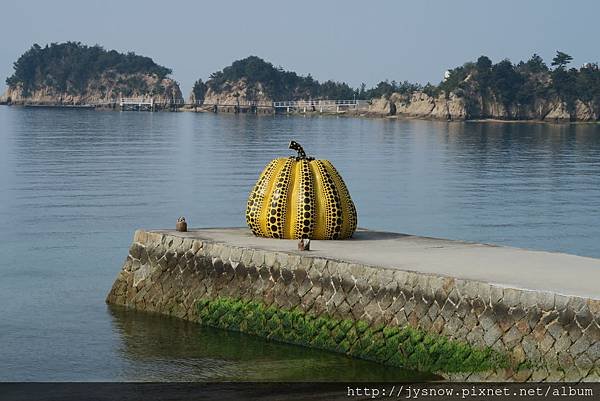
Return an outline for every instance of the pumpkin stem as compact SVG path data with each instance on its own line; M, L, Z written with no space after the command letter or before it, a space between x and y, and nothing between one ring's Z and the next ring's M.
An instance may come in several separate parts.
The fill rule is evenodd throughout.
M311 157L307 157L307 156L303 148L300 144L295 141L291 140L289 144L289 149L297 150L298 154L295 160L302 160L304 159L309 160L313 160L315 159Z

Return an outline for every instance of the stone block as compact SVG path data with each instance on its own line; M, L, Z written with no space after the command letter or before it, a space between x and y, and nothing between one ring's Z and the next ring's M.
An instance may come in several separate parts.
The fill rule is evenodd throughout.
M239 247L230 247L230 252L229 259L233 262L239 262L243 259L242 258L243 249Z
M588 337L589 336L581 336L578 340L574 342L572 346L570 347L569 351L571 355L576 356L581 354L586 351L592 345Z
M505 288L503 291L504 296L503 297L503 302L509 307L515 307L519 304L521 296L521 291L515 289L509 288Z
M437 303L438 302L435 302L430 305L428 310L427 313L428 317L433 321L436 319L440 312L440 308Z
M432 332L436 334L440 334L442 331L446 323L443 317L442 316L438 316L433 322L431 328L431 332Z
M563 326L557 321L555 320L546 326L547 331L556 339L557 339L564 333L566 333Z
M432 319L427 315L412 315L416 317L418 316L422 316L419 318L417 318L417 322L414 326L423 330L429 332L431 331L431 327L433 323Z
M591 312L596 318L600 318L600 300L596 300L588 299L586 302L588 307Z
M593 323L585 330L584 334L589 338L592 343L599 342L600 342L600 327L595 323Z
M265 265L265 256L266 252L262 250L258 249L255 249L252 254L252 264L257 267L257 268L262 266Z
M484 334L485 334L482 328L478 326L475 326L469 333L466 337L469 343L470 344L477 347L483 347L486 345L484 339Z
M441 309L445 303L446 303L448 299L448 295L446 291L442 286L441 288L437 288L434 293L434 300L438 305Z
M571 309L576 313L580 311L582 308L586 306L586 300L580 297L570 296L572 297L568 297L567 307Z
M541 360L541 353L538 347L539 343L531 335L527 335L521 340L521 344L524 350L528 360L532 362L537 363Z
M471 303L472 307L474 313L478 316L482 315L486 309L486 304L483 300L478 297L473 299Z
M586 353L587 356L599 366L600 366L600 342L596 341L588 348L588 349Z
M487 346L491 346L501 337L502 333L502 332L498 327L497 325L493 325L486 329L483 338L484 341Z
M535 326L537 326L542 316L542 311L536 306L531 306L527 312L527 321L529 325L529 327L533 330Z
M583 330L590 326L594 319L594 317L589 309L588 305L584 304L579 311L575 314L575 319L579 327Z
M539 347L540 351L544 354L548 352L551 349L555 342L555 339L549 333L545 333L543 337L540 341L539 343Z
M537 368L533 370L532 369L532 374L529 380L533 382L541 382L545 380L549 375L549 371L545 368L541 367L543 368Z
M465 300L461 300L457 306L456 311L456 313L459 317L463 318L468 315L471 311L471 305Z

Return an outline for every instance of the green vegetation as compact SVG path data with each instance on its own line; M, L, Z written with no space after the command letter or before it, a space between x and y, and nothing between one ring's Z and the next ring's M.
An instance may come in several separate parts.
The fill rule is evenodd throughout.
M389 96L393 93L408 95L418 90L434 97L444 94L447 98L451 93L471 100L478 96L487 99L494 99L500 102L507 108L535 107L535 101L557 99L565 102L570 110L574 109L576 100L593 103L600 106L600 71L596 63L588 63L578 69L567 67L573 58L566 53L558 51L549 68L539 55L535 54L528 60L514 64L506 58L494 64L487 56L481 56L474 62L469 62L450 70L448 76L438 85L429 84L423 85L408 82L382 81L369 90L364 83L358 88L352 89L347 83L330 81L320 83L309 75L304 77L271 64L255 56L236 61L230 66L211 75L204 88L201 79L199 88L205 90L209 88L218 93L229 90L232 84L242 79L248 82L248 97L252 98L258 88L257 84L261 84L263 91L274 100L321 99L370 99Z
M200 100L204 99L204 97L208 88L206 84L201 80L203 79L198 79L194 84L192 91L193 95L196 100Z
M259 98L259 90L271 100L344 99L370 99L390 96L394 93L407 96L414 92L421 91L433 97L452 94L466 99L471 115L481 115L483 104L490 100L499 102L516 115L523 111L539 110L539 101L563 101L571 114L575 111L578 100L586 103L596 110L600 107L600 70L597 63L588 63L579 68L568 68L574 58L558 50L549 67L539 55L535 54L528 60L513 64L508 58L494 63L486 55L450 70L444 80L437 85L430 84L422 85L408 82L382 81L370 89L364 83L357 89L345 83L333 81L318 82L311 75L301 76L291 71L287 71L255 56L236 61L222 70L212 74L207 82L198 79L193 86L193 96L201 101L209 90L218 93L230 91L234 85L242 79L247 82L246 97L250 100ZM108 51L99 46L89 46L76 42L53 43L42 47L35 44L14 62L14 72L5 82L12 88L21 87L25 96L38 89L49 88L57 93L80 94L90 87L104 95L111 91L126 96L136 93L160 94L165 90L160 81L171 73L170 69L156 64L152 59L131 53L123 54L113 50ZM152 76L156 78L151 84L143 76Z
M567 69L568 64L572 61L572 57L565 53L558 51L551 64L555 68L551 70L539 55L535 54L527 61L522 61L515 65L506 59L494 64L485 56L481 56L475 63L470 62L451 70L449 76L438 87L440 91L447 94L451 92L467 98L479 95L483 97L494 95L505 107L518 106L532 107L536 100L556 98L565 102L570 110L574 108L576 99L600 105L600 71L596 63L588 63L578 69L574 68Z
M87 46L77 42L67 42L65 43L53 43L44 47L35 44L21 56L14 64L14 74L5 80L9 87L21 86L26 94L33 90L43 87L49 87L61 93L78 93L84 91L90 81L98 78L101 74L106 73L112 78L116 78L116 74L123 74L132 75L138 73L158 76L159 80L171 73L170 69L158 65L150 58L137 55L133 53L122 54L114 50L108 51L99 46ZM145 88L145 82L138 77L129 77L127 82L118 82L131 88Z
M338 99L370 99L383 96L388 96L392 93L409 93L423 89L422 85L410 83L406 81L399 83L386 80L379 83L373 88L367 90L364 82L360 88L354 89L346 83L329 80L321 83L313 78L310 74L306 76L300 76L294 72L286 71L281 67L276 67L272 64L256 56L251 56L244 59L235 61L232 65L212 74L206 83L207 87L218 93L231 89L231 84L243 79L248 82L250 97L254 96L257 89L257 84L260 84L267 95L274 100ZM202 80L198 80L199 88L203 85ZM196 85L194 85L194 94L196 89Z
M393 80L390 82L386 80L378 83L375 87L365 91L365 84L363 83L358 91L358 95L357 98L362 99L369 99L378 98L384 96L388 96L394 93L407 94L424 89L423 85L412 83L406 81L399 83Z
M202 324L223 329L238 331L279 341L344 353L350 356L376 361L384 364L426 372L444 372L448 373L486 371L508 366L508 358L490 348L477 349L465 343L451 340L439 335L434 335L409 327L388 327L384 326L372 327L365 321L341 320L326 316L316 317L297 309L286 310L256 302L229 298L220 298L213 300L204 299L198 302L199 320Z
M222 70L212 74L206 85L215 92L222 92L230 89L229 84L244 79L248 82L250 91L257 90L256 84L260 84L265 93L275 100L283 100L306 99L312 98L345 99L351 98L355 95L355 91L348 84L331 81L320 83L309 75L305 77L298 75L294 72L286 71L281 67L276 67L256 56L251 56L242 60L238 60Z

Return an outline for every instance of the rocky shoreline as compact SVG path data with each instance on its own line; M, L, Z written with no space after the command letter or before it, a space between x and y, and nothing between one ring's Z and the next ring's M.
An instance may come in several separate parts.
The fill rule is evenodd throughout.
M465 97L460 97L452 93L448 96L441 95L437 97L433 97L421 92L416 92L410 95L393 94L388 98L383 98L373 101L373 109L376 113L394 116L435 119L440 120L462 121L469 120L526 121L561 122L595 122L599 120L600 112L597 106L577 100L575 104L574 110L570 111L565 102L555 99L540 99L531 107L507 107L493 97L485 98L481 96Z
M308 115L343 115L357 117L380 117L402 119L415 119L449 121L497 121L565 123L578 122L600 122L600 106L591 101L587 102L577 99L571 107L565 102L554 96L536 98L532 104L525 106L517 104L506 104L497 98L493 93L485 96L475 91L461 94L440 92L437 96L423 91L415 91L411 93L396 93L368 100L356 108L343 106L338 111L334 108L328 110L288 109L285 113ZM245 78L234 82L229 82L220 90L208 89L203 99L205 106L200 105L192 106L193 111L217 111L213 105L218 105L218 112L248 112L253 108L244 106L236 108L234 104L252 105L256 108L269 108L274 100L268 96L260 83L250 84ZM198 100L192 93L189 102L195 104ZM252 112L258 112L255 108Z
M152 97L158 103L167 103L172 100L184 101L178 83L169 78L160 78L152 75L136 74L116 77L107 76L95 81L82 90L76 93L60 92L49 86L40 87L32 91L27 91L22 87L9 87L5 93L0 99L0 103L11 105L32 105L61 107L86 106L99 106L117 103L120 97ZM135 81L139 83L140 89L128 85L127 81ZM148 93L147 88L152 88L154 93Z
M284 113L290 115L299 115L311 117L324 116L331 116L351 118L379 118L391 120L408 120L468 122L509 123L534 123L585 124L599 124L600 120L587 117L587 114L578 115L574 119L566 113L560 113L561 106L557 105L541 118L521 118L504 115L480 116L465 116L465 110L459 105L453 104L442 107L434 104L432 108L426 107L421 110L422 104L397 106L393 101L384 98L373 100L371 105L365 109L333 111L310 111L294 110ZM60 98L56 99L48 98L41 100L29 98L21 98L17 101L11 101L2 95L0 99L0 105L30 107L107 110L119 110L118 103L118 98L101 99L97 104L83 102L66 102ZM187 103L175 108L157 108L157 110L166 110L205 113L214 112L212 106L199 106ZM235 107L220 107L218 113L236 114ZM280 114L273 110L263 109L251 114L270 115ZM451 99L448 103L454 102Z

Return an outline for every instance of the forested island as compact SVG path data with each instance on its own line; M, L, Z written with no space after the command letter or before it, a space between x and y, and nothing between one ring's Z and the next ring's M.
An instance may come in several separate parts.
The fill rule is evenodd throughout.
M327 81L321 83L310 76L300 76L294 72L287 71L255 56L236 61L222 70L212 74L206 82L198 80L195 84L189 99L194 102L221 103L245 101L261 104L281 100L333 99L356 99L367 100L371 103L368 114L377 115L389 115L450 120L485 119L565 121L598 121L600 114L600 71L597 63L588 63L579 68L569 68L572 57L562 52L557 52L549 67L537 53L528 60L513 64L508 58L495 63L485 56L480 56L477 60L447 71L443 80L437 85L429 83L425 85L407 82L382 81L372 88L367 89L365 83L356 89L343 82Z
M548 65L537 53L527 60L514 63L507 59L495 63L485 56L449 70L438 84L423 84L385 80L370 88L363 84L356 89L346 83L329 80L320 82L309 75L303 76L276 66L256 56L241 59L214 73L205 81L198 79L193 86L188 103L193 105L250 103L267 107L274 101L335 99L355 99L368 101L368 109L348 110L349 114L458 120L481 119L563 121L598 121L600 117L600 71L597 63L587 63L578 68L569 67L573 58L560 50ZM88 46L75 41L41 46L35 44L14 62L14 73L6 79L8 88L1 101L11 104L96 105L115 101L122 97L152 97L155 101L184 103L179 86L170 76L171 69L157 64L150 58L130 52L126 54L96 46Z
M183 100L178 83L167 76L172 73L170 69L156 64L151 58L138 55L131 52L125 54L112 50L108 51L98 45L88 46L75 41L64 43L53 43L44 47L35 44L21 56L13 65L14 73L6 79L7 91L3 97L4 102L11 104L54 105L95 105L115 101L121 97L154 97L158 101Z

